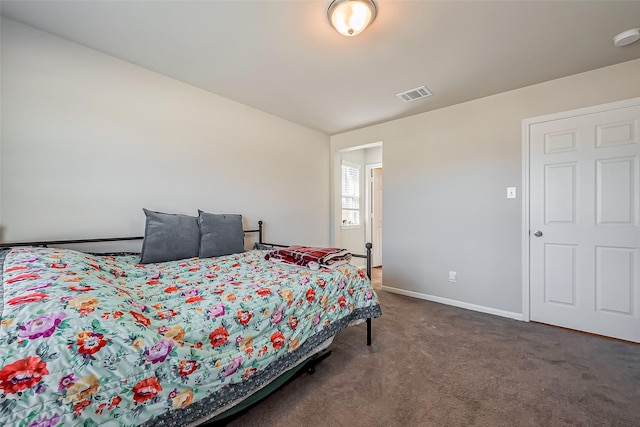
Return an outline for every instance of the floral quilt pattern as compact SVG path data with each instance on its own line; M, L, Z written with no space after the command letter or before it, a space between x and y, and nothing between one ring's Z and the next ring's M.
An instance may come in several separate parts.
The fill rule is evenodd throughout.
M217 258L195 258L181 261L141 265L137 256L95 256L71 250L42 248L15 248L3 253L0 311L0 425L32 427L111 425L116 426L153 425L169 418L174 426L188 420L189 408L205 402L208 413L228 403L224 393L256 378L264 381L267 372L320 338L327 338L353 320L381 315L376 295L363 272L350 265L316 271L264 261L265 251L253 251Z

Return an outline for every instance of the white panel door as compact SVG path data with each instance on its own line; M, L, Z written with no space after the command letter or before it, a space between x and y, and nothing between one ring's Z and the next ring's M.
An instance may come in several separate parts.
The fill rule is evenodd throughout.
M640 341L640 105L534 124L529 127L530 158L530 319L541 322L632 341Z

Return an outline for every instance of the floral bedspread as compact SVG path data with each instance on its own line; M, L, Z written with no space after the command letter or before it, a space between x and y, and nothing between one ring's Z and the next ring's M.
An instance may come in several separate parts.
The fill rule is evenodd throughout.
M0 252L2 271L0 310L0 425L38 427L84 425L182 425L214 412L259 387L301 360L310 350L355 320L381 315L377 297L364 273L350 265L314 272L304 268L279 265L264 260L265 251L251 251L224 257L140 265L137 256L96 256L70 250L42 248L16 248Z

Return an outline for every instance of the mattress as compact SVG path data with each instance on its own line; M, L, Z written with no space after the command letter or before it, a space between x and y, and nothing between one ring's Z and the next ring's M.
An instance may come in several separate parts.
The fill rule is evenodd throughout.
M174 426L200 422L222 412L263 387L304 360L351 322L381 315L377 297L364 273L351 265L314 271L301 267L276 264L265 260L266 251L252 251L216 258L198 258L155 264L139 265L137 256L98 256L71 250L27 247L1 251L2 287L0 341L0 419L7 425L51 425L163 425Z

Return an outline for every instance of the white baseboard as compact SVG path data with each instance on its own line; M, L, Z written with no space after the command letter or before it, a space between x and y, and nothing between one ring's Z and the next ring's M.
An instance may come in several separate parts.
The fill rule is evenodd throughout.
M383 284L382 289L389 292L439 303L453 306L470 310L494 315L513 319L517 320L524 321L523 313L517 313L484 306L473 304L451 299L411 291L385 286Z

